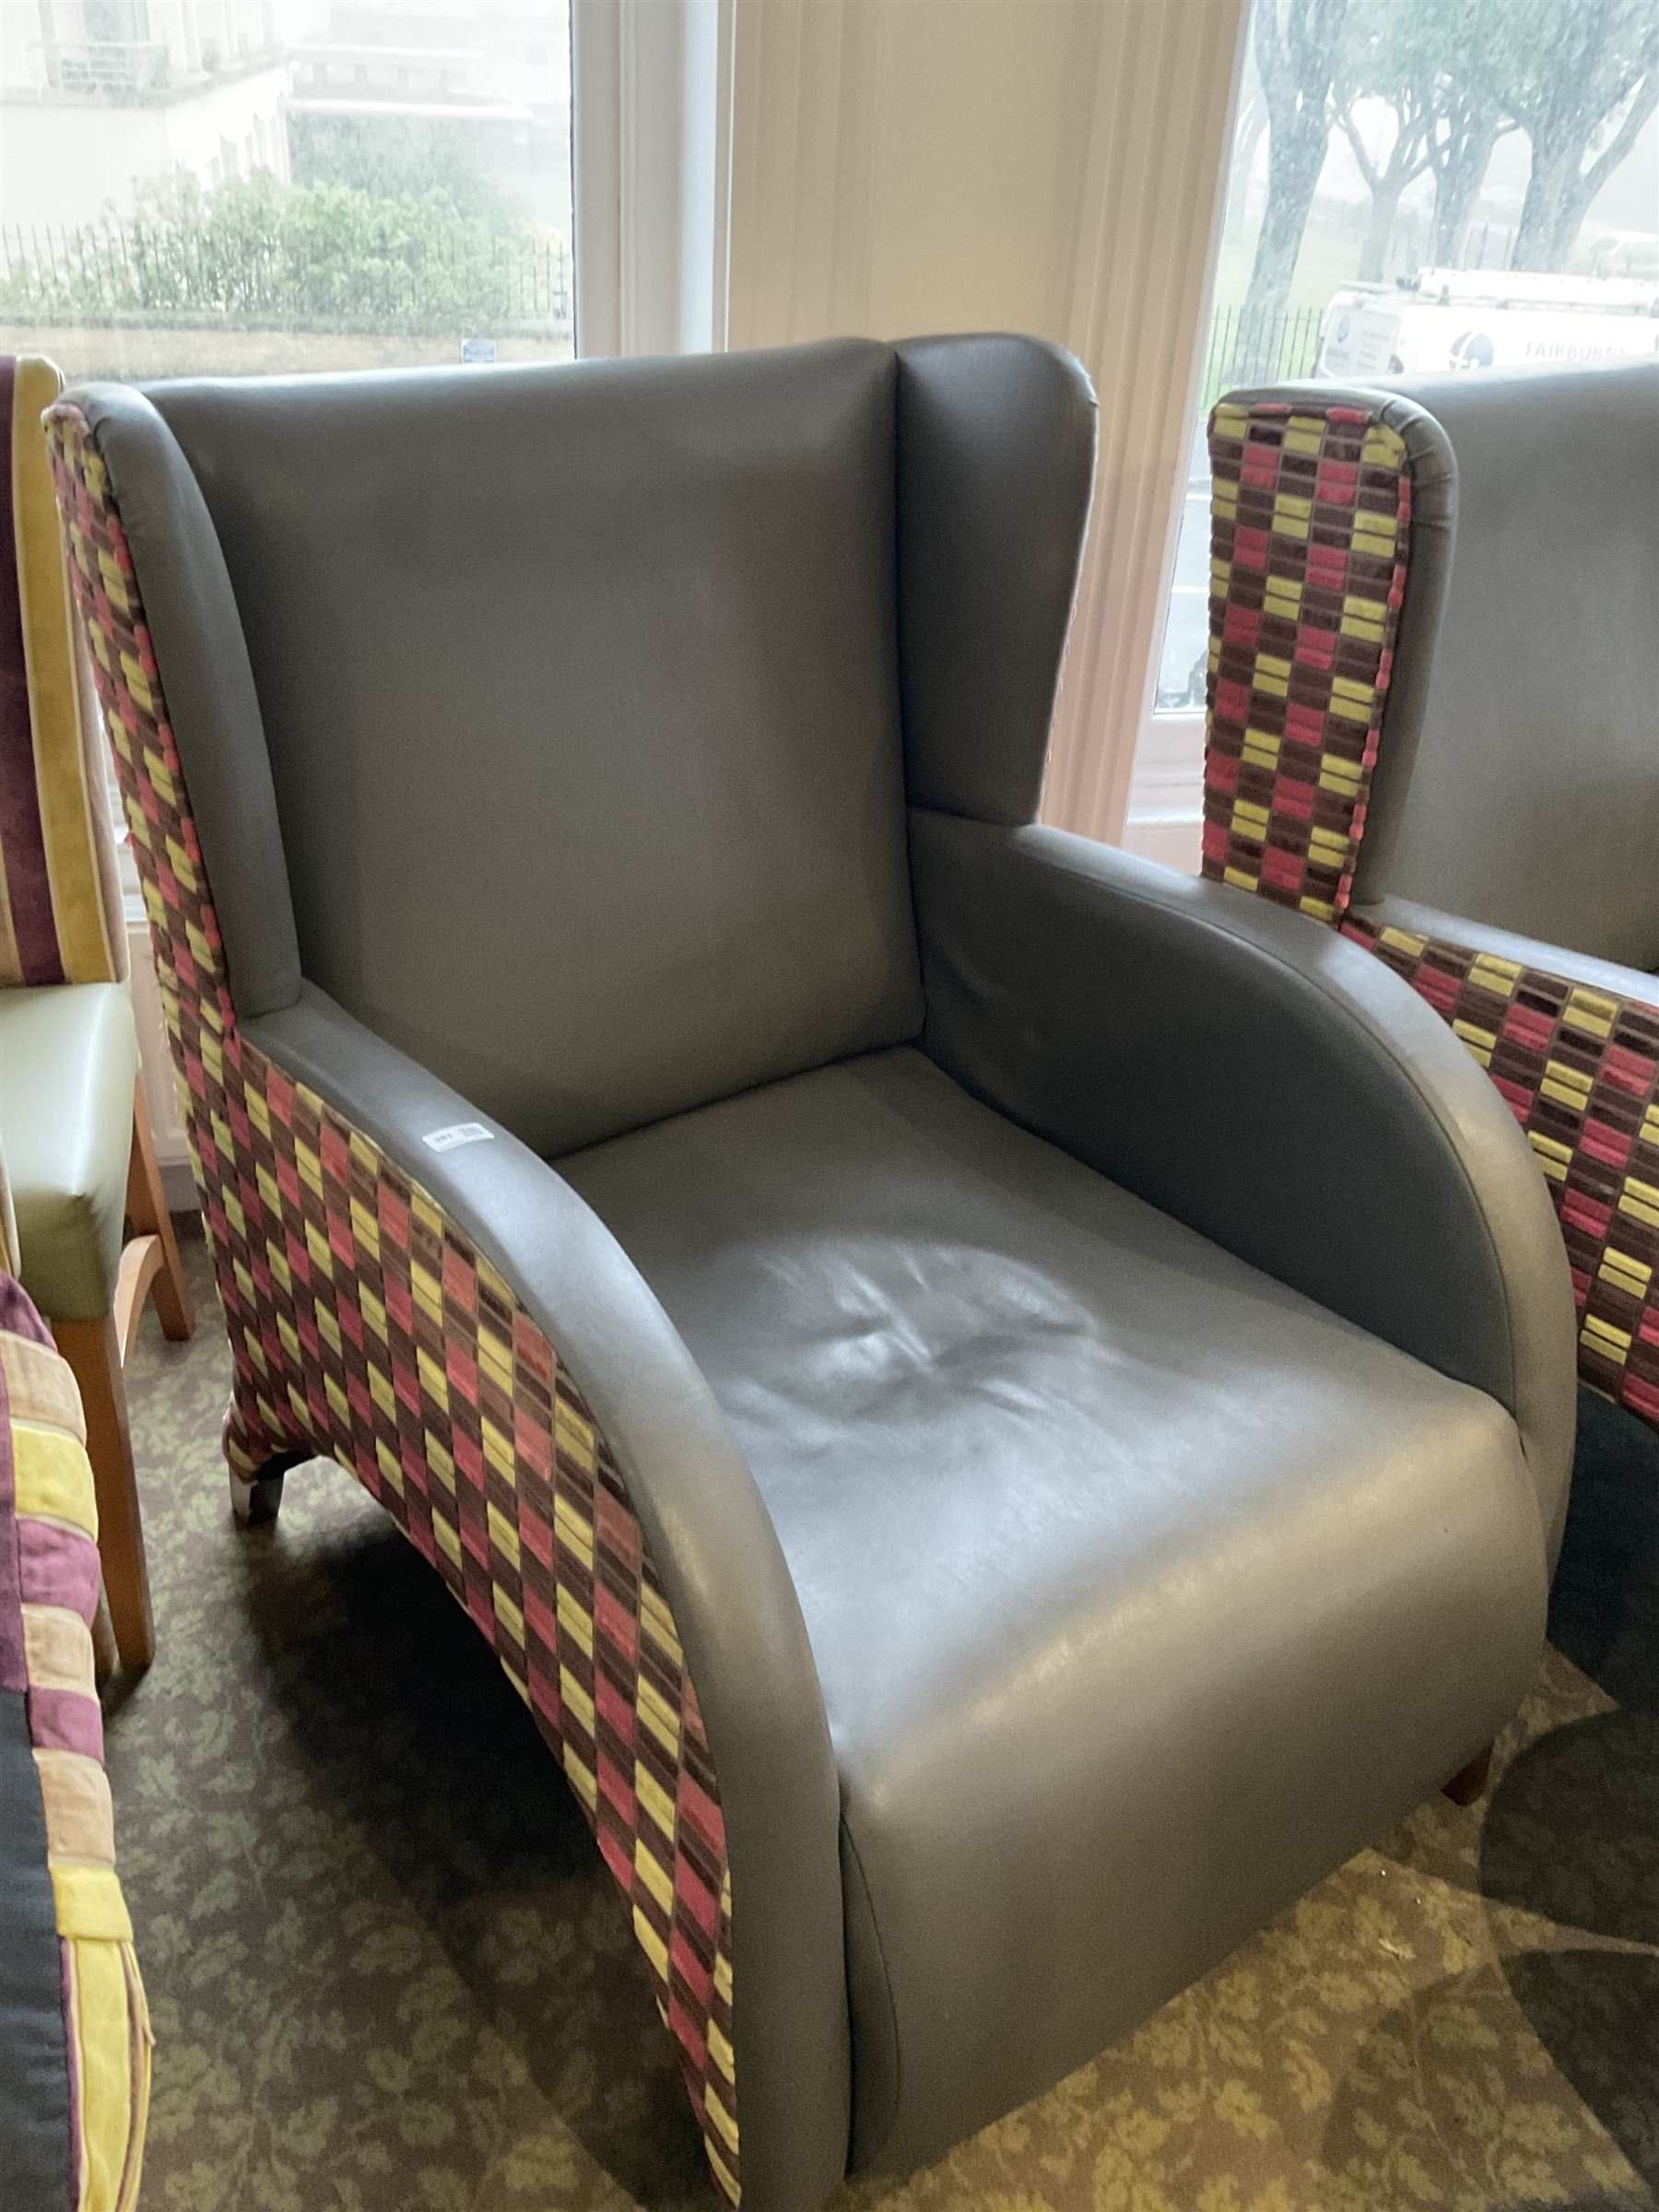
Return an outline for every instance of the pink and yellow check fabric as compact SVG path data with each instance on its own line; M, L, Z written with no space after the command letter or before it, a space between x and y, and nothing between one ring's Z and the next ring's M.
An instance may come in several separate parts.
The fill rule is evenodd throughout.
M1583 1382L1659 1426L1659 1006L1591 989L1558 974L1354 917L1348 909L1385 712L1410 555L1411 477L1406 441L1370 409L1300 402L1220 403L1209 422L1213 476L1210 669L1202 872L1329 923L1391 965L1441 1015L1489 1074L1519 1123L1547 1181L1567 1245L1580 1319L1579 1366Z

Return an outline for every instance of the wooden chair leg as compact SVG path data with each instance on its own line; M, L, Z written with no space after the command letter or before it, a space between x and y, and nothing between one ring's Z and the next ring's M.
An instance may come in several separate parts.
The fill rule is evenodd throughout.
M154 1238L157 1249L149 1257L133 1309L135 1328L144 1289L151 1288L164 1334L171 1341L184 1341L194 1333L194 1316L158 1165L151 1124L141 1082L135 1087L133 1139L127 1184L126 1212L137 1243ZM126 1257L124 1253L123 1273L126 1273ZM123 1347L124 1356L131 1338Z
M113 1304L113 1314L119 1359L124 1368L131 1353L141 1321L144 1300L153 1286L158 1286L158 1307L165 1265L160 1238L157 1235L142 1235L130 1238L121 1253Z
M1485 1793L1488 1783L1492 1760L1492 1747L1488 1746L1447 1783L1442 1787L1442 1794L1458 1806L1468 1806L1477 1802Z
M83 1406L100 1521L99 1548L119 1657L126 1668L146 1667L155 1656L155 1637L136 1479L132 1452L116 1324L112 1314L90 1321L55 1321L51 1324L57 1346L75 1374Z
M92 1627L96 1684L102 1688L118 1670L119 1655L107 1594L100 1582L95 1616Z

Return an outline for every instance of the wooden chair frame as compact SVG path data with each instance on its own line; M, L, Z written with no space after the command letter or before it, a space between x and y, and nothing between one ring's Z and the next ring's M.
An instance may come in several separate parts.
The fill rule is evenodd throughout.
M112 1671L112 1651L129 1670L148 1665L156 1653L155 1628L123 1371L140 1324L145 1300L152 1297L166 1338L182 1342L194 1333L194 1315L163 1189L147 1105L141 1083L135 1086L132 1142L125 1208L129 1233L120 1259L111 1312L98 1318L50 1323L56 1344L76 1375L86 1419L88 1449L95 1477L105 1600L95 1633L101 1674Z

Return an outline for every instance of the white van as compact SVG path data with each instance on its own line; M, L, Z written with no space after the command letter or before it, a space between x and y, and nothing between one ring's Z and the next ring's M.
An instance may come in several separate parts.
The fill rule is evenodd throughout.
M1540 276L1524 273L1429 268L1394 286L1353 284L1335 292L1324 316L1316 374L1336 380L1492 367L1566 365L1659 355L1659 286L1650 281Z

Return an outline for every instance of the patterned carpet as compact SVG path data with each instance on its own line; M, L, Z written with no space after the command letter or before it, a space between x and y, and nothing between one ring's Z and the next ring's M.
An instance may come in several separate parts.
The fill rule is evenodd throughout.
M480 1640L421 1561L344 1474L324 1465L291 1475L280 1524L240 1535L230 1524L217 1441L229 1364L200 1246L189 1252L204 1323L190 1347L167 1347L148 1320L130 1385L162 1646L158 1664L109 1720L121 1858L159 2036L146 2212L711 2212L691 2130L631 1939L575 1805ZM1529 2212L1554 2206L1626 2212L1659 2205L1659 1441L1621 1413L1586 1400L1579 1481L1545 1668L1481 1807L1428 1804L1122 2045L911 2182L851 2185L834 2212Z

